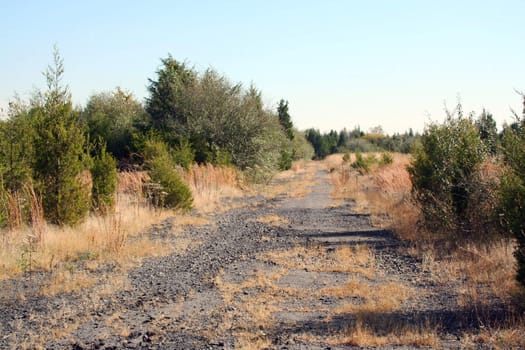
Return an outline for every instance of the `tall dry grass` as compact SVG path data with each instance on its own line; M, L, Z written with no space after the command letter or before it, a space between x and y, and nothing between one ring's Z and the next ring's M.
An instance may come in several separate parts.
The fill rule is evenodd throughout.
M408 252L422 259L424 271L430 272L433 280L448 286L456 286L450 291L456 295L458 307L474 307L479 313L478 317L482 320L495 299L502 301L511 309L516 296L519 296L519 289L515 280L516 269L514 255L514 243L505 238L481 244L467 241L446 246L442 241L442 236L420 227L421 209L411 196L411 181L406 168L410 161L409 155L394 154L394 164L374 168L368 175L361 175L351 172L347 174L339 170L343 165L335 166L336 171L332 172L332 179L335 197L355 199L357 210L371 215L373 224L390 229L402 240L411 242ZM502 348L512 348L524 344L516 334L524 335L525 321L510 311L507 322L501 325L490 325L490 328L482 329L478 336L464 335L464 339L472 339ZM494 162L488 161L481 166L480 177L488 181L501 175L501 171Z
M244 178L241 172L231 167L225 166L214 166L210 164L194 164L188 171L180 170L182 178L189 186L194 198L194 206L202 212L207 213L214 211L227 209L223 200L225 196L232 198L243 196L243 190L247 189Z
M0 243L0 279L5 279L25 271L59 271L71 268L71 264L84 261L95 267L94 261L101 263L112 259L122 266L130 266L139 262L142 257L168 253L171 248L158 240L151 239L144 233L147 228L170 217L176 216L175 225L185 225L189 222L199 225L207 220L186 220L179 214L172 210L155 208L149 205L144 195L144 188L149 179L147 172L119 172L115 208L92 214L80 224L74 227L62 227L51 225L45 222L40 199L32 188L28 186L23 200L16 194L9 197L9 227L2 231L2 239ZM244 187L241 175L235 169L224 167L214 167L210 165L194 165L189 171L182 174L184 179L189 185L195 198L195 207L205 214L220 207L222 196L240 196ZM23 209L21 203L28 200L29 224L22 224ZM174 228L174 234L180 231Z

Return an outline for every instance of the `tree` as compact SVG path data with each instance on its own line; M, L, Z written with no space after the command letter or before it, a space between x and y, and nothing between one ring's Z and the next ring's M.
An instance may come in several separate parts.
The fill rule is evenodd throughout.
M288 112L288 102L283 99L281 99L278 106L277 110L279 121L279 122L283 128L287 136L290 140L293 140L294 136L293 128L293 124L291 120L291 118Z
M92 181L92 202L94 209L104 212L105 210L113 208L115 203L115 195L117 184L117 177L116 162L114 158L106 151L106 147L103 141L99 140L97 147L97 153L93 158L91 169Z
M167 138L175 138L182 134L186 134L189 114L188 111L188 91L196 81L197 75L193 69L187 67L185 63L178 62L170 55L165 59L161 59L162 67L157 72L157 80L148 79L150 83L148 87L149 96L146 100L146 110L151 117L151 126L157 130L169 136L164 136Z
M118 88L112 92L104 92L92 95L81 115L81 119L86 125L91 140L97 140L101 139L105 142L107 151L111 153L114 157L120 160L129 157L131 151L135 151L133 145L133 136L137 131L135 126L144 116L145 112L140 102L136 101L132 94Z
M85 169L83 162L85 155L85 141L84 132L79 122L79 113L73 109L71 98L67 87L63 86L61 82L64 71L63 61L55 47L54 54L54 66L49 66L44 74L47 82L47 90L42 96L35 99L33 109L35 116L35 150L36 148L33 167L34 177L38 189L41 194L45 217L52 223L62 225L74 224L83 219L87 212L89 205L89 192L82 180L82 174Z
M488 152L492 154L496 154L497 150L498 134L495 120L493 118L492 114L484 109L481 114L475 122L475 124L479 131L480 137L483 142L487 148Z

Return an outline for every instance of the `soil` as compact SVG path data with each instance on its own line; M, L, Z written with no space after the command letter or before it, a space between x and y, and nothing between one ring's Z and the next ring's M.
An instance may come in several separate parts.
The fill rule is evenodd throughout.
M140 266L125 272L117 265L101 266L97 272L101 280L94 286L81 291L52 296L43 296L40 291L50 273L35 273L0 282L0 348L91 349L222 349L245 348L292 349L349 349L358 347L334 341L345 336L356 323L356 315L339 311L342 305L363 303L362 297L345 295L323 295L322 288L342 286L352 277L359 278L372 285L389 281L410 288L413 292L397 309L373 315L381 320L382 332L388 332L388 327L401 324L427 327L436 330L443 348L462 348L459 336L466 331L476 331L480 326L479 314L471 308L459 308L452 286L435 281L424 268L421 261L407 254L404 246L389 231L372 226L369 216L355 213L351 201L336 204L329 196L332 188L326 171L317 170L315 184L303 198L290 198L284 195L269 200L259 197L242 199L242 207L213 215L209 225L189 228L181 235L168 235L174 220L168 220L152 228L148 234L167 240L166 244L176 245L179 239L193 242L187 250L162 257L145 259ZM333 260L334 253L341 247L368 247L374 258L374 275L366 277L352 272L318 267ZM288 258L290 264L276 262L270 255L300 249L311 252ZM485 308L487 319L495 321L505 313L496 302ZM105 284L122 277L127 282L111 293L103 292ZM285 222L278 226L261 222L258 218L276 214ZM410 348L416 346L404 344L397 348ZM382 348L396 348L393 343ZM291 264L299 259L301 264Z

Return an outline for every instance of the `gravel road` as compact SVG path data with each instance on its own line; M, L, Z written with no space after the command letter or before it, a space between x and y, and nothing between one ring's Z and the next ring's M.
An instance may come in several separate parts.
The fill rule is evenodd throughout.
M386 312L378 317L391 323L419 324L423 322L439 332L442 347L461 348L457 336L462 329L479 326L469 309L458 309L455 296L433 280L422 268L421 262L403 253L403 248L390 232L371 226L369 216L355 213L351 201L336 205L330 197L331 186L327 172L317 169L315 182L304 197L290 198L284 195L271 199L259 197L243 199L243 207L212 216L209 225L189 228L181 235L169 235L173 220L167 220L151 229L149 234L170 239L166 244L177 245L179 240L191 241L189 248L164 257L146 259L140 266L122 274L117 266L100 267L101 281L124 278L125 282L115 293L103 292L103 282L81 291L49 297L40 295L38 288L45 275L24 276L0 283L0 348L92 349L211 349L256 348L285 349L347 349L353 346L338 343L333 339L342 338L355 323L355 316L340 310L343 305L363 303L360 297L323 293L327 288L344 286L350 278L361 278L370 284L397 283L413 291L396 310ZM342 247L350 247L354 252L366 246L373 257L373 275L359 275L349 270L329 268ZM278 225L263 219L272 217L281 219ZM366 260L361 268L372 272ZM289 251L298 252L292 256Z

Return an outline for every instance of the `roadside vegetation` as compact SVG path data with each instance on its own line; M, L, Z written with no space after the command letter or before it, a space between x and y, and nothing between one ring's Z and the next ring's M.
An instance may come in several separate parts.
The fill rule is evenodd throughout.
M312 128L302 132L293 127L287 100L280 100L274 111L263 104L262 93L254 86L245 87L209 68L202 72L169 56L162 60L155 77L149 79L148 96L143 104L121 88L92 95L85 107L74 107L69 89L62 81L65 73L62 59L55 49L52 63L44 73L48 89L35 92L29 101L17 99L10 104L9 118L0 122L0 280L25 273L46 272L50 277L41 292L48 295L88 288L98 283L96 273L103 264L111 262L124 269L137 265L143 257L167 254L197 242L180 242L178 248L146 233L151 225L165 225L174 236L181 226L209 224L208 214L235 207L234 201L224 202L223 197L235 198L248 193L261 193L266 197L302 198L308 193L321 165L327 169L334 185L333 200L354 199L356 211L372 215L370 221L377 227L391 229L406 246L406 253L419 260L434 282L455 290L458 306L473 313L479 325L478 333L462 335L466 348L482 344L504 348L525 346L524 292L525 288L525 95L522 115L515 114L515 122L499 131L490 113L464 115L460 104L440 123L432 123L420 134L410 131L389 136L378 126L365 133L360 128L324 133ZM357 314L352 330L329 343L368 346L391 344L437 347L439 330L419 325L386 325L375 314L394 311L414 294L410 288L377 273L370 250L366 247L341 247L329 252L317 246L269 253L258 258L284 269L271 276L256 275L243 285L225 282L218 276L216 282L228 300L239 295L244 304L235 306L247 314L255 328L268 322L275 303L300 294L301 290L279 287L274 283L287 269L353 273L357 276L341 286L324 288L319 293L339 298L359 298L364 302L341 307L337 314ZM262 287L260 305L255 308L242 298L241 291L252 286ZM277 227L289 225L287 220L277 215L260 216L255 222ZM242 347L266 338L243 332L240 336ZM271 305L267 314L257 314L266 305Z
M475 334L464 334L462 340L466 347L476 347L480 344L502 348L524 347L525 331L525 320L523 312L524 262L524 211L523 172L525 141L523 136L525 112L498 134L492 115L484 111L477 119L473 115L465 116L459 104L455 110L448 113L444 123L429 124L415 145L411 155L395 154L390 155L392 162L383 165L365 160L378 158L378 154L370 153L365 157L360 153L330 156L326 161L335 187L333 198L354 198L357 211L372 214L371 221L375 226L392 229L397 236L407 244L407 253L422 260L424 270L430 272L434 281L452 289L457 296L457 305L471 312L482 326Z
M177 221L193 208L201 215L227 209L230 204L220 203L222 197L237 197L247 191L252 184L265 183L278 171L290 169L294 161L312 159L313 149L302 133L294 128L288 110L288 102L282 99L274 111L263 105L261 92L252 85L248 89L211 69L199 72L187 64L169 57L162 59L156 77L149 79L149 94L144 105L123 89L92 94L84 107L73 107L71 93L63 80L65 72L63 60L55 47L52 64L44 71L47 87L44 91L36 91L27 102L16 97L10 104L9 117L0 121L0 209L1 255L0 278L7 278L24 272L49 271L61 273L86 260L92 264L113 260L125 263L145 255L168 252L142 233L150 226L175 215Z

